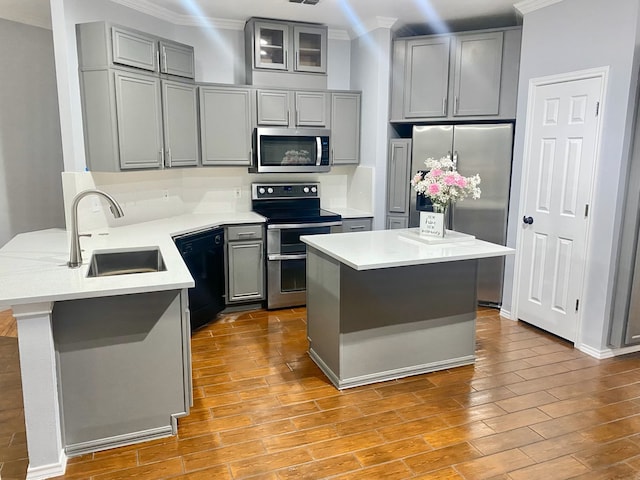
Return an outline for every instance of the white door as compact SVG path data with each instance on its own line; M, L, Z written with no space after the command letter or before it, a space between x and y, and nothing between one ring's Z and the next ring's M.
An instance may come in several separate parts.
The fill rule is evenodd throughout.
M519 258L517 302L517 318L571 341L575 341L579 315L579 302L583 284L588 230L588 215L592 181L597 155L600 99L603 77L587 78L532 86L529 107L528 125L523 174L523 206L517 254Z

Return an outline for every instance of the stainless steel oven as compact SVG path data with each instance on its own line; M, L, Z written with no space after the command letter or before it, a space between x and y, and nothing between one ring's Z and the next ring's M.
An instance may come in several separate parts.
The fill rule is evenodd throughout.
M266 260L267 280L267 307L270 309L304 305L306 301L306 245L299 239L303 235L309 235L330 233L331 227L341 225L341 216L320 208L319 187L318 183L291 183L265 184L252 184L252 200L253 210L267 218Z

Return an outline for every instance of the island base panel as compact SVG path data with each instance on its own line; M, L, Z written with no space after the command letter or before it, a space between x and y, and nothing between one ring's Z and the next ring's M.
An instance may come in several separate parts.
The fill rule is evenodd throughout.
M175 434L177 425L176 417L188 414L189 406L185 377L191 372L185 362L184 349L189 340L185 335L182 307L181 290L56 302L53 311L53 335L58 363L59 388L65 448L68 455L77 455Z
M475 363L475 337L477 260L470 260L359 271L353 269L313 248L308 248L308 296L307 305L309 348L310 355L337 388L346 388Z

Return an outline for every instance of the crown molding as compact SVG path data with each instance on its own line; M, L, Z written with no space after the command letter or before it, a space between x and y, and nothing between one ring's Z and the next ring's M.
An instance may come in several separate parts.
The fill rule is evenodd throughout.
M328 39L335 40L351 40L351 38L346 30L337 29L333 29L329 28L328 31Z
M527 14L554 4L561 2L563 0L524 0L513 5L522 15Z
M379 28L391 29L396 23L399 19L392 17L383 17L377 16L366 20L356 29L351 29L351 38L356 38L364 35Z
M173 24L185 26L197 26L214 27L223 29L238 30L243 30L246 22L239 20L221 19L210 17L202 17L191 15L178 14L168 9L156 5L148 0L111 0L111 1Z

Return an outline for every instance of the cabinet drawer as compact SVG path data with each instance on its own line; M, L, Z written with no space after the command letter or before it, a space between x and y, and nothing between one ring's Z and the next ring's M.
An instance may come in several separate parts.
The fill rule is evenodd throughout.
M258 239L263 238L263 226L260 224L250 224L252 225L233 226L227 227L227 241L239 240L243 240Z
M353 219L343 219L342 224L341 231L344 232L371 231L372 227L372 218L355 218Z

